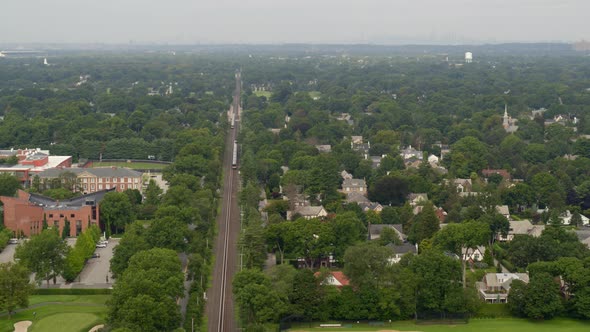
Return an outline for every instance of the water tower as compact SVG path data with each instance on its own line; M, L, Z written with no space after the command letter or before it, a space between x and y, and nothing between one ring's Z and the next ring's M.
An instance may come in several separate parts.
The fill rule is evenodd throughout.
M473 55L472 52L466 52L465 55L465 62L468 63L472 63L473 59Z

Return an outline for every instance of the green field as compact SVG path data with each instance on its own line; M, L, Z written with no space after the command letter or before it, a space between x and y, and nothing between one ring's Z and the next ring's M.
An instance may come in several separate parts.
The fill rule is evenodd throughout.
M463 332L480 331L524 332L548 332L552 331L567 332L575 332L590 331L590 322L567 319L557 319L545 321L532 321L521 319L504 318L500 319L472 319L468 324L448 325L418 325L413 322L398 322L386 323L381 326L370 326L367 324L354 324L349 328L320 328L318 323L314 323L312 328L304 327L295 327L289 330L290 332L324 331L376 331L387 332L392 331L437 332Z
M0 316L0 332L12 332L14 323L25 320L29 320L33 322L28 331L46 331L50 332L55 331L74 332L88 331L91 327L105 322L107 311L105 304L110 295L34 295L29 298L32 307L19 312L9 319L6 315ZM35 311L36 315L32 316Z
M269 91L256 91L252 93L259 97L263 96L267 98L267 99L271 97L272 93Z
M165 164L149 163L139 162L93 162L92 166L93 168L100 167L124 167L134 169L162 169L169 165Z

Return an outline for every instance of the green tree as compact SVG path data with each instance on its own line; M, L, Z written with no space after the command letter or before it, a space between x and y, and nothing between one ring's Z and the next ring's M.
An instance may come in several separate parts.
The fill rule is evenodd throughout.
M7 311L10 319L11 313L18 307L24 308L28 307L29 301L29 296L33 289L33 285L30 284L29 277L30 272L23 266L19 264L7 263L4 264L0 264L0 311Z
M233 283L233 291L243 322L247 325L255 325L268 322L276 322L282 313L283 304L276 290L273 289L269 279L261 271L254 269L243 269L234 276Z
M440 222L438 218L435 213L434 207L431 202L427 202L423 207L422 211L415 216L411 221L410 232L407 239L414 243L420 243L422 240L431 238L440 228Z
M489 238L490 229L488 225L482 222L470 221L465 221L467 222L449 224L434 236L434 245L450 251L460 257L462 268L462 282L463 288L467 288L466 279L466 275L467 255L463 255L463 250L475 248L486 243Z
M101 219L104 220L108 235L113 228L117 234L119 229L124 229L126 225L131 223L134 219L133 209L129 198L126 194L117 192L109 192L104 197L100 204L100 211Z
M379 287L384 285L390 274L391 266L389 260L393 255L391 248L370 244L360 244L348 248L344 255L344 272L350 280L351 284L359 288L372 287Z
M403 205L409 192L409 185L406 178L399 176L388 175L377 179L373 185L369 187L368 195L371 201L376 201L384 205L389 205L398 206Z
M541 273L532 276L529 283L526 288L525 295L524 313L526 317L537 319L549 319L559 314L563 309L559 293L559 283L558 285L548 273Z
M19 180L14 176L7 173L1 173L0 176L0 196L13 196L15 195L17 190L22 188Z
M57 276L63 272L65 265L65 261L69 248L63 239L59 235L57 229L46 229L39 234L34 236L28 241L20 245L16 249L15 258L17 258L32 272L36 273L35 277L37 281L46 280L48 285L51 278L55 285Z

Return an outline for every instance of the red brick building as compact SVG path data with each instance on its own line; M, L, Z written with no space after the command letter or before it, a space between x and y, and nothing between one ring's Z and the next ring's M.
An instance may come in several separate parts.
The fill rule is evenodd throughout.
M99 203L107 192L114 191L114 188L66 200L58 201L48 197L19 190L16 197L0 196L0 199L4 205L4 225L17 235L21 234L29 237L32 235L38 234L42 231L44 217L49 227L57 227L61 234L66 224L66 220L70 222L68 236L76 236L88 228L89 224L94 224L100 226L100 222Z
M29 187L34 175L38 174L48 169L57 167L64 168L69 168L72 164L72 156L51 156L48 150L42 150L38 148L36 149L20 149L0 150L0 173L7 173L17 177L25 188ZM7 165L1 164L6 160L11 158L15 156L18 162L16 165Z
M133 170L128 168L114 167L103 167L99 168L54 168L48 169L38 174L42 182L47 182L60 177L65 173L70 173L76 176L77 184L73 191L85 193L91 193L100 191L106 189L116 188L117 191L122 192L128 189L136 189L142 192L142 173Z

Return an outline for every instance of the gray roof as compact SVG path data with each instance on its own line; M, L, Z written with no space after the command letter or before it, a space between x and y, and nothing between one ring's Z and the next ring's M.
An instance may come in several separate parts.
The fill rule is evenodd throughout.
M391 243L386 246L390 248L391 248L395 254L401 254L412 253L416 254L417 252L416 246L410 243L407 242L400 245L395 245Z
M305 207L300 207L295 210L295 214L296 212L302 216L312 216L314 217L319 215L322 210L324 210L323 206L303 206Z
M43 171L38 174L40 178L55 178L59 177L62 173L70 172L78 175L85 172L95 175L97 177L105 178L110 177L139 177L143 174L128 168L114 167L101 167L99 168L54 168L48 169Z
M362 188L366 188L366 184L365 180L361 179L344 179L342 186L343 188L348 187Z
M29 202L42 206L46 210L55 210L66 209L71 210L79 208L83 206L89 205L93 206L100 202L107 193L110 192L115 191L115 188L111 188L80 196L69 199L61 200L56 200L52 198L34 193L30 193Z

